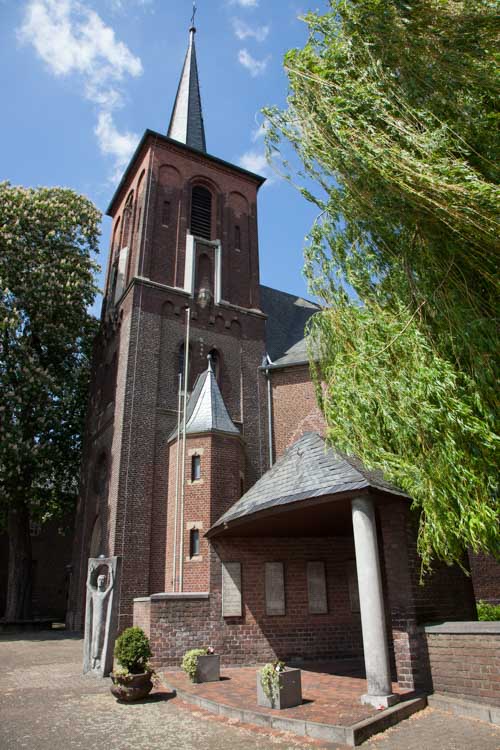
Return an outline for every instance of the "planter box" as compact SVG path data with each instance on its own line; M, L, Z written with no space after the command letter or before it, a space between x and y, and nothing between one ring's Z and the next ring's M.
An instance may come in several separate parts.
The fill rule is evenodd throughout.
M202 655L197 657L197 668L195 682L199 683L215 681L220 681L220 655Z
M296 706L302 704L301 679L301 670L297 668L286 668L285 671L279 673L279 690L272 695L272 699L268 698L263 689L261 682L260 669L257 673L257 702L259 706L277 709L284 709Z

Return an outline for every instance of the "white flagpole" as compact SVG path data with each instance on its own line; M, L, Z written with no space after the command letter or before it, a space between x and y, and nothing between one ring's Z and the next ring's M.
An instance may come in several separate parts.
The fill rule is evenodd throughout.
M179 544L179 591L183 592L183 565L184 543L184 506L185 484L186 441L187 400L189 368L189 350L190 328L190 308L186 308L186 332L184 370L184 402L182 440L182 457L181 480L180 517Z
M181 438L181 420L182 398L182 372L179 372L178 379L178 404L177 427L176 467L175 482L175 499L174 522L173 551L172 589L172 591L176 591L176 574L177 552L177 536L178 516L179 494L179 468L180 460Z

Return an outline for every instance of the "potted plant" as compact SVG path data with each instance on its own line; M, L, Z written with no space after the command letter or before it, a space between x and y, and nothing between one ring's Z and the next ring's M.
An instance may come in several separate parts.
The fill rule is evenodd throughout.
M301 681L301 673L300 669L287 667L283 661L275 660L264 665L257 673L257 701L258 705L269 708L282 709L288 708L302 704Z
M150 692L153 686L152 680L154 672L149 665L149 659L152 654L149 641L143 630L137 626L125 629L116 642L114 652L115 658L120 666L111 673L112 682L111 692L117 699L128 702L145 698Z
M191 649L184 654L181 666L193 683L200 683L220 680L220 656L215 654L213 647L209 646L203 648Z

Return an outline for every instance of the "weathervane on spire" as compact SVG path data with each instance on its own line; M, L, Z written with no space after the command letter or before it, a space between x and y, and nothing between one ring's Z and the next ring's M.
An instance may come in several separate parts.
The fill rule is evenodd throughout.
M191 30L195 31L195 17L197 9L196 2L193 2L193 10L191 19L191 23L190 32Z

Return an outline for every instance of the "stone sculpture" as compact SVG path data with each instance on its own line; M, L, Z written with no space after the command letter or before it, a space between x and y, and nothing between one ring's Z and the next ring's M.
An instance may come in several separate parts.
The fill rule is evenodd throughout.
M118 557L106 558L102 556L98 558L90 558L88 565L84 649L83 672L105 677L110 673L113 663L113 652L116 629L114 605L118 571Z

